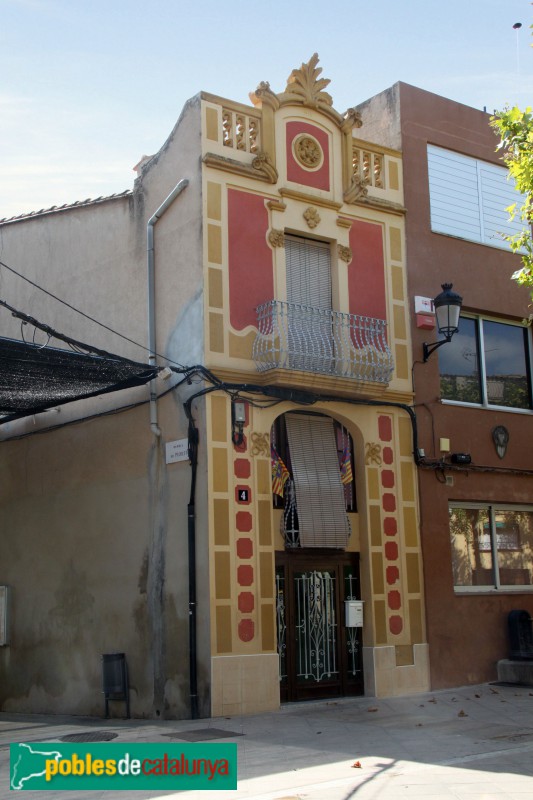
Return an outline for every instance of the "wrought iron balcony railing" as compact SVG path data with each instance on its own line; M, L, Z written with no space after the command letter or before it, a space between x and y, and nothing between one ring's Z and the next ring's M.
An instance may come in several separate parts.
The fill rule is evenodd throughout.
M259 371L278 369L298 370L359 380L387 384L390 380L394 365L386 337L386 321L293 303L272 300L257 307L258 321L258 331L253 348L253 357Z

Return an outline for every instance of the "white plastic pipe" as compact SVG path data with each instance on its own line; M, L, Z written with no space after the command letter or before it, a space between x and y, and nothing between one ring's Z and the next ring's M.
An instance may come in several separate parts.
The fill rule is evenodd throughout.
M147 253L148 307L148 333L149 365L156 366L156 317L155 294L155 261L154 238L154 226L173 202L189 184L188 179L181 179L172 191L148 221L147 226ZM150 382L150 424L152 432L155 436L161 436L161 431L158 425L156 384L155 379Z

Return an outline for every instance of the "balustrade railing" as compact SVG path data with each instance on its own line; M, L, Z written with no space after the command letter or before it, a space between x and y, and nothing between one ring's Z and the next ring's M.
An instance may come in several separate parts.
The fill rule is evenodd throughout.
M224 107L222 110L222 142L224 146L239 151L249 153L253 155L258 155L260 148L260 117L243 113Z
M352 171L354 179L358 182L362 181L366 185L380 189L385 189L384 164L384 155L359 147L354 144L352 150Z
M390 381L394 365L392 356L386 337L386 320L344 313L276 300L272 300L257 307L258 331L253 348L253 357L259 372L276 369L298 370L386 384Z

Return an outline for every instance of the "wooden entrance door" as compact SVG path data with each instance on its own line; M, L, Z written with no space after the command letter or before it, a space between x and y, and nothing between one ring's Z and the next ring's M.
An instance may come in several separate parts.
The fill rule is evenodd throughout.
M358 554L322 552L286 552L277 554L276 567L278 650L280 658L280 689L282 702L359 694L363 694L362 647L361 629L345 627L345 600L360 599L359 565Z

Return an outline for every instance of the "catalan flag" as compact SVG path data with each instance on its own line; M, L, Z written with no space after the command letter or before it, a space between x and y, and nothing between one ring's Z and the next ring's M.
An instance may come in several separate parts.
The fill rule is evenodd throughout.
M341 481L344 485L348 485L352 482L353 478L351 463L351 456L349 447L347 442L343 448L342 459L340 466Z
M284 487L287 480L290 476L290 474L274 447L271 444L271 459L272 481L272 493L283 497L284 492Z

